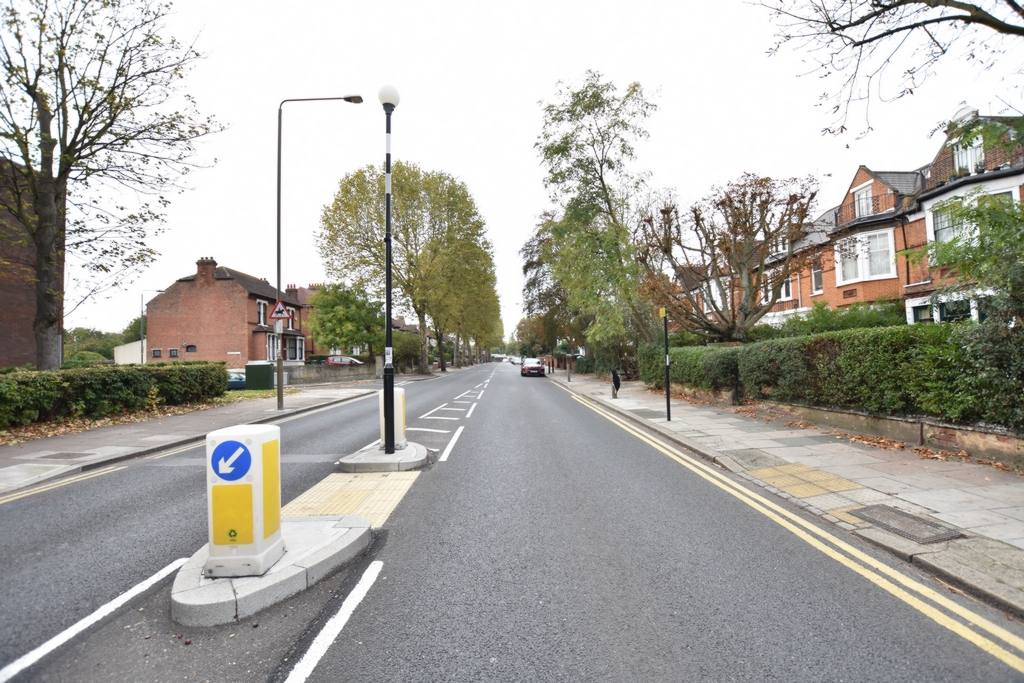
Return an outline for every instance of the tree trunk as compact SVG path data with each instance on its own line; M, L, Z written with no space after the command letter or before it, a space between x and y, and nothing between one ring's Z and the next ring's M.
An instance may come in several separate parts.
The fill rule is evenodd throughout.
M421 374L431 374L428 365L427 336L426 316L424 311L416 311L418 318L418 324L420 339L420 356L417 373Z
M461 339L460 328L458 325L455 330L453 352L453 363L455 368L458 369L462 367L461 362L461 349L460 345Z
M437 340L439 353L439 368L441 372L446 372L446 363L444 345L443 341L444 337L440 329L435 328L435 335Z
M36 216L35 229L29 231L36 251L34 260L36 309L33 325L36 347L36 365L39 370L56 370L60 368L62 357L63 285L65 260L64 205L63 198L65 193L43 164L43 172L37 177L38 191L34 208Z

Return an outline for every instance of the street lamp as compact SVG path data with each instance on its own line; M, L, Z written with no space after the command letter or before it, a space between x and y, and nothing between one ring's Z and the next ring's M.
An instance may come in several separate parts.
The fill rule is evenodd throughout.
M296 98L283 100L279 105L278 116L277 159L277 300L281 301L282 293L281 260L281 179L282 157L282 129L283 107L287 102L333 101L343 101L355 104L363 103L362 97L358 95L348 95L339 97L313 98ZM278 338L276 365L277 391L277 410L284 410L283 354L283 327L280 321L275 321L275 333L282 336Z
M386 330L383 388L384 424L384 446L385 454L393 454L395 450L394 387L394 376L391 322L392 316L392 247L391 224L391 115L401 99L395 86L386 85L379 90L379 98L386 115L386 133L385 188L386 192L385 217L386 280L385 284L386 296L386 314L385 318Z
M140 294L140 364L144 364L146 347L145 340L145 313L144 292L152 292L161 293L166 290L144 289Z

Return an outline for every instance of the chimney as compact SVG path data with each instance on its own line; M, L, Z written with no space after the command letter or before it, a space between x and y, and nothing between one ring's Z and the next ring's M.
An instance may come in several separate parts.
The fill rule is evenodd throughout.
M294 299L298 299L298 290L295 284L290 284L286 285L285 294L290 297Z
M209 284L214 282L214 273L217 263L212 257L201 257L197 262L197 282Z

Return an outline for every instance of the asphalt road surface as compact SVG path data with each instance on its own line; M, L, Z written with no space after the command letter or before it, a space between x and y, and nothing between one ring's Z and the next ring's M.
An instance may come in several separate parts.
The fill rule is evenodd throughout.
M766 503L761 493L633 426L600 413L547 379L519 377L519 366L489 363L442 379L406 384L410 428L409 438L435 450L434 462L425 469L378 535L366 556L305 593L264 611L245 624L187 630L169 621L169 577L17 676L18 681L570 681L1022 681L1021 652L1006 641L1024 636L1024 629L1000 612L949 592L931 578L778 500ZM195 552L206 540L204 466L201 448L165 457L131 461L126 468L0 507L0 664L7 664L172 562ZM376 399L368 399L282 422L283 500L288 502L334 470L334 461L378 438ZM339 634L319 649L317 635L351 612ZM464 428L456 444L446 449L458 427Z

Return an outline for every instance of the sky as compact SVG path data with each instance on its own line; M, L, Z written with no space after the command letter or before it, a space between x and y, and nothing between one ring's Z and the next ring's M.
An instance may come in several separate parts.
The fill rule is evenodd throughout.
M364 104L294 102L284 106L282 146L282 284L310 285L327 279L315 245L320 215L344 175L366 165L384 163L385 117L376 95L385 83L397 87L402 99L393 116L392 156L461 178L474 197L492 239L506 339L522 316L522 263L518 253L543 211L552 208L535 144L542 125L542 104L553 101L559 81L578 85L587 70L597 70L622 89L636 80L659 108L647 125L651 137L637 145L636 170L648 170L652 187L673 189L683 207L747 171L778 178L812 175L820 180L819 209L839 204L859 164L880 171L913 170L931 161L943 140L928 133L967 103L987 114L1001 111L1000 95L1020 108L1019 95L995 75L950 62L911 97L871 105L872 132L866 137L821 135L834 119L817 104L824 85L807 72L807 55L786 50L769 58L774 32L767 10L736 0L709 2L580 1L519 3L366 1L175 0L165 33L194 44L205 56L187 77L186 87L203 114L211 114L228 129L199 143L200 158L209 166L188 175L189 190L172 198L163 234L150 240L160 257L135 281L86 303L69 315L64 326L119 331L139 314L141 303L196 269L196 259L211 256L224 266L275 282L277 109L282 99L363 95Z

